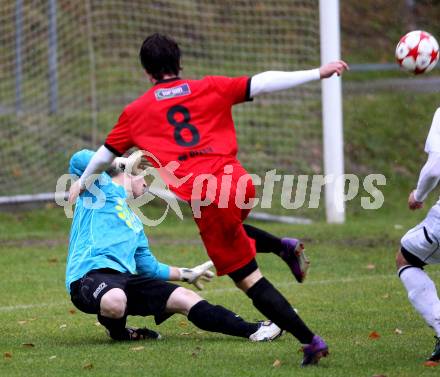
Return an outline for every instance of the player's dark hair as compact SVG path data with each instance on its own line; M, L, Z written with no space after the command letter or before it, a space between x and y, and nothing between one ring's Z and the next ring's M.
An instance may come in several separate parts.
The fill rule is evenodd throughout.
M181 69L180 64L181 52L177 43L168 36L157 33L147 36L142 45L139 54L140 60L143 67L154 79L161 80L166 75L178 75Z

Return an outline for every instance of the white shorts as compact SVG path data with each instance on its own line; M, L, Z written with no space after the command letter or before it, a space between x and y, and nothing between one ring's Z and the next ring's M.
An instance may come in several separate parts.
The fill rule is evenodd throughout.
M401 239L401 245L409 252L426 264L440 264L440 246L439 242L440 238L440 205L436 204L428 213L425 219L415 227L409 230Z

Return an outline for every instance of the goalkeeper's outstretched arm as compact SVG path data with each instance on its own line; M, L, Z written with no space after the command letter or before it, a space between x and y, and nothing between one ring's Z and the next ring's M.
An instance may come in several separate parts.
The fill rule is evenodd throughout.
M253 97L264 93L268 93L288 89L311 81L328 78L335 74L341 75L344 71L349 69L348 65L343 60L333 62L326 64L319 68L309 70L288 72L274 71L269 71L257 74L251 78L250 97Z
M179 281L183 281L194 285L197 289L202 290L204 286L201 281L210 282L214 276L213 272L209 270L213 266L213 262L210 260L200 265L196 266L192 268L187 268L171 267L170 272L170 280Z
M159 262L151 252L146 244L137 248L135 254L136 266L137 272L141 275L154 279L174 281L183 281L194 285L197 289L202 290L203 286L202 281L210 282L214 276L213 272L209 270L213 265L212 261L208 261L204 263L191 268L179 267L172 266Z

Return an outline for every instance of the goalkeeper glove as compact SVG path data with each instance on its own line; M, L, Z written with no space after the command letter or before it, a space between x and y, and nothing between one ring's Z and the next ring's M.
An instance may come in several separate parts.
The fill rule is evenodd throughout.
M142 151L137 151L133 153L128 157L118 157L114 159L113 165L118 171L123 172L134 175L138 174L143 171L140 166L142 161L142 157L143 155Z
M192 268L178 268L180 275L180 280L195 285L197 289L202 290L203 286L200 280L203 280L207 282L210 282L214 276L213 272L208 269L214 266L213 265L212 261L208 261Z

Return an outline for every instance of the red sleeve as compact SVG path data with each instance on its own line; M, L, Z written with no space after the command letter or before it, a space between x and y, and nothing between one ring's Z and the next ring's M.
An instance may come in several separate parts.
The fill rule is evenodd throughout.
M233 78L221 76L210 76L209 78L216 91L224 98L229 100L232 104L236 104L252 100L250 97L250 88L251 78L247 76Z
M130 120L128 115L125 110L120 116L116 124L111 131L107 137L104 145L108 149L115 154L120 156L124 153L129 149L134 146L133 142L131 138L130 125Z

